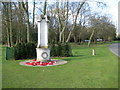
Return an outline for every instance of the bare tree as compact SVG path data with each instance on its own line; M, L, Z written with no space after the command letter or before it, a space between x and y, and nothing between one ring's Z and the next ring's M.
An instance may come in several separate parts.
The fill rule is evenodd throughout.
M64 3L61 3L61 7L63 7L63 8L60 8L59 3L60 2L56 2L56 10L58 18L59 28L59 42L65 42L65 33L64 32L67 26L68 22L68 11L69 11L68 7L69 3L68 0L67 1L67 2L63 4ZM65 9L63 9L64 7ZM62 6L62 5L63 5L64 6Z
M21 4L22 7L25 13L26 17L27 30L27 42L30 42L30 28L29 17L28 4L28 0L25 0L25 4L23 1Z
M77 12L75 16L75 18L73 24L72 29L69 33L68 37L66 41L67 43L70 39L70 35L71 37L72 32L75 28L78 15L83 5L85 4L86 0L84 0L81 4L79 1L79 7L77 8Z
M23 9L21 3L22 5L22 2L18 2L18 4L14 2L13 2L15 9L15 13L17 17L17 24L18 22L16 29L17 30L16 35L16 43L20 43L24 40L22 39L26 37L22 37L26 35L23 33L22 34L23 29L23 25L24 13ZM18 6L17 7L17 5L18 5ZM25 35L22 35L23 34Z
M4 10L3 9L3 13L5 17L5 21L7 34L7 46L10 47L11 45L10 40L10 36L9 23L9 13L8 15L9 11L9 3L2 2Z
M10 41L12 47L13 45L13 40L12 35L13 37L12 32L12 3L10 1L10 19L9 17L10 21Z

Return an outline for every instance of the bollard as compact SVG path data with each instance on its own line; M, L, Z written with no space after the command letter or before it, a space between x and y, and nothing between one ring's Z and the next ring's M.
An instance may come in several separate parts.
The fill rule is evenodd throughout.
M93 48L92 50L92 54L94 57L95 53L95 50Z

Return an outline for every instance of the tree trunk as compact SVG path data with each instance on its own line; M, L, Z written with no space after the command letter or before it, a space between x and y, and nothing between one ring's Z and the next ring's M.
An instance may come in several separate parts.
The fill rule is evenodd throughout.
M79 33L79 38L78 36L79 40L79 44L81 42L81 38L80 40L81 36L81 33Z
M62 40L62 33L60 31L59 36L59 42L63 41Z
M34 29L34 25L35 13L35 0L33 0L33 27Z
M29 17L28 4L28 0L26 0L26 4L25 5L23 1L22 3L22 7L25 13L26 17L27 30L27 42L30 42L30 28ZM26 7L25 8L25 6L26 6Z
M62 34L61 32L62 26L60 15L59 10L59 2L56 2L56 6L58 17L59 29L59 42L61 42L61 38Z
M27 42L30 42L30 26L29 21L29 17L28 4L28 0L26 3L26 17L27 29Z
M47 0L45 0L44 7L43 14L46 15L46 12Z
M8 47L11 47L10 40L10 33L9 28L9 24L8 20L9 22L9 17L7 13L6 17L7 21L6 19L7 28L6 26L7 32L7 43ZM7 7L7 9L8 9L8 8Z
M65 34L64 32L62 36L63 36L62 42L64 43L65 41Z
M93 29L92 33L89 39L88 46L89 47L90 47L91 41L95 31L95 29Z
M12 3L10 1L10 40L11 46L13 46L13 42L12 33Z
M11 46L10 41L9 29L8 24L6 28L7 30L7 46L10 47Z
M70 39L70 38L72 31L70 31L68 37L66 41L67 43Z
M29 15L27 11L26 15L26 19L27 29L27 42L30 42L30 30L29 19Z

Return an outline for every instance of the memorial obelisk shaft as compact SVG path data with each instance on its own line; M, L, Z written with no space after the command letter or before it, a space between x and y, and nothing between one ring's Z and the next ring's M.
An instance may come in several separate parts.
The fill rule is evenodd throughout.
M36 49L37 51L37 61L47 62L45 61L50 60L50 51L48 47L48 22L49 22L46 15L42 16L39 16L37 22L38 20L38 44Z

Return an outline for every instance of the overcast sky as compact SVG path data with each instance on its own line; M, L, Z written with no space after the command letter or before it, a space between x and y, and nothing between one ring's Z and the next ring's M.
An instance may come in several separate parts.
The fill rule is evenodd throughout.
M100 0L104 2L105 2L108 6L105 11L107 13L111 15L111 19L117 28L118 28L118 3L120 0Z
M120 0L88 0L89 3L93 11L99 12L100 14L104 15L108 15L113 23L116 27L118 30L118 3ZM95 1L103 2L108 6L103 9L97 8L96 3L95 5ZM48 0L49 3L52 3L52 1L55 2L56 0ZM84 1L82 0L68 0L71 1ZM39 0L39 2L41 1L45 1L43 0ZM58 0L61 1L66 1L64 0ZM34 0L29 0L30 2ZM30 8L32 9L31 5ZM37 0L36 1L37 3ZM118 31L117 30L117 32L118 32Z

